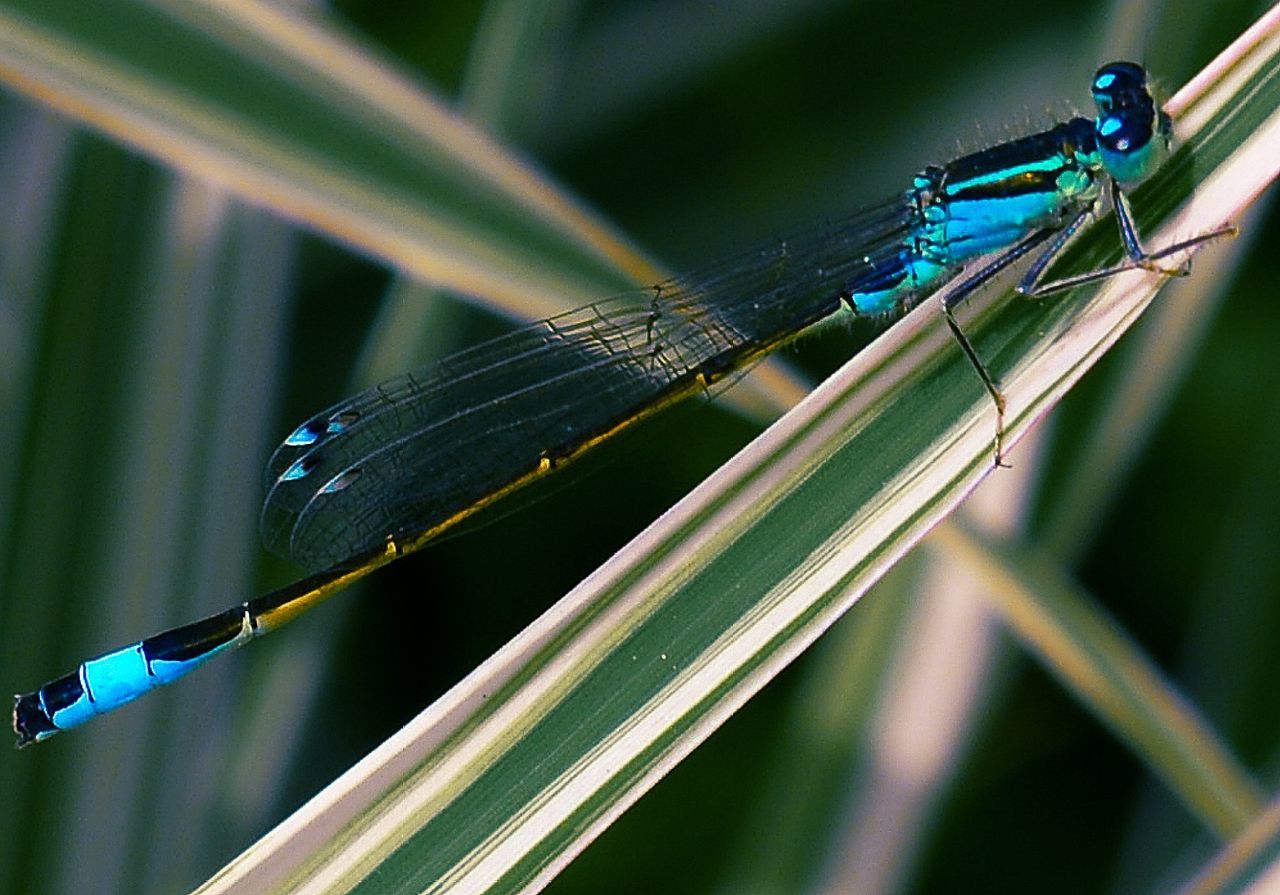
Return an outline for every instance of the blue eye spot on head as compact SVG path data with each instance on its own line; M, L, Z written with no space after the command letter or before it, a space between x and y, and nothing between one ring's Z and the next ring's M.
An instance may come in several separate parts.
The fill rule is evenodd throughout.
M1115 75L1110 73L1102 75L1095 80L1094 85L1094 90L1104 90L1111 86L1111 85L1115 79Z

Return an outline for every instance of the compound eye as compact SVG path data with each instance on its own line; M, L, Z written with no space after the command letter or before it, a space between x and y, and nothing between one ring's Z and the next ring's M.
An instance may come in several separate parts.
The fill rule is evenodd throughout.
M1118 116L1111 116L1101 120L1097 127L1097 135L1102 148L1111 152L1123 154L1145 147L1151 140L1152 136L1150 127L1144 123L1128 120Z
M1102 67L1096 74L1092 90L1096 93L1103 93L1114 94L1118 92L1144 88L1146 80L1145 70L1139 65L1128 62L1115 62Z
M1109 115L1122 109L1142 105L1150 96L1146 86L1146 73L1139 65L1127 62L1114 62L1100 68L1096 74L1092 87L1093 98L1101 115Z

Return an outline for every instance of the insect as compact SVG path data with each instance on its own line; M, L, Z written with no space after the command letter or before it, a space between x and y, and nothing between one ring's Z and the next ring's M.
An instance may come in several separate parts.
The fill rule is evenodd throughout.
M38 741L118 707L289 620L352 581L424 545L475 512L572 459L637 421L738 371L804 331L849 316L893 317L938 292L945 322L993 399L997 411L996 456L999 464L1004 396L952 314L957 304L1021 258L1035 256L1017 289L1037 297L1140 268L1171 276L1185 275L1188 266L1165 267L1164 259L1234 231L1229 227L1147 252L1141 244L1125 192L1154 173L1171 152L1171 123L1153 99L1142 67L1116 61L1100 68L1091 84L1097 117L1081 118L921 171L906 191L853 214L846 221L752 251L640 293L607 299L523 328L358 394L309 419L287 437L269 460L261 531L268 546L314 572L310 578L83 663L74 672L15 699L13 721L19 746ZM1119 265L1045 283L1044 274L1070 239L1107 198L1115 210L1126 257Z

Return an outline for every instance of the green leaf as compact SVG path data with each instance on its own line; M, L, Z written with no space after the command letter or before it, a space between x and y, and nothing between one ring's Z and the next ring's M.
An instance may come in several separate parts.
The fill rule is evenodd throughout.
M368 48L280 7L248 3L161 2L111 5L93 16L77 0L12 0L0 5L0 78L30 95L88 122L137 149L380 257L404 272L541 317L609 291L660 279L657 269L574 202L553 189L528 163L516 158Z
M940 527L932 545L969 565L985 584L984 593L1013 631L1155 770L1208 827L1225 839L1235 834L1259 813L1263 804L1261 789L1187 702L1159 673L1107 615L1064 580L1047 556L984 536L967 525L950 523Z
M1280 803L1273 802L1250 825L1229 843L1185 886L1177 889L1177 895L1241 895L1271 891L1280 877Z

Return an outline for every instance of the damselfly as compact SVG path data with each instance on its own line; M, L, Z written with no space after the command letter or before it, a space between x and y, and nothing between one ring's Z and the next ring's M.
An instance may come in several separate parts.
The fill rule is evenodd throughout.
M1148 253L1141 245L1124 192L1155 172L1171 150L1171 123L1153 99L1142 67L1120 61L1100 68L1091 85L1097 113L921 171L906 191L831 226L745 254L638 294L620 296L529 326L363 392L311 418L287 437L268 462L262 533L269 547L315 572L296 584L83 663L77 670L15 700L13 723L22 746L116 708L287 621L353 580L418 549L469 516L681 398L704 390L805 331L843 317L896 317L936 292L947 325L992 397L996 410L996 458L999 463L1004 398L952 313L957 304L1017 260L1035 255L1017 289L1038 297L1136 268L1182 276L1187 266L1163 267L1162 260L1232 231L1209 232ZM1045 272L1074 234L1108 199L1115 210L1126 258L1116 266L1044 283Z

